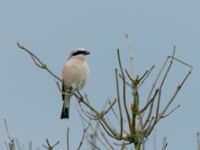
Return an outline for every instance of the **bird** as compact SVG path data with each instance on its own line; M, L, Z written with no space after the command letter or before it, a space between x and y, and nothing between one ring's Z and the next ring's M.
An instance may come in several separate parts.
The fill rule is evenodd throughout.
M73 90L77 90L77 91L81 90L84 86L88 77L89 71L89 67L86 61L86 55L88 55L91 53L84 48L78 48L71 52L71 53L68 59L64 65L62 72L62 97L63 103L61 115L60 119L69 119L70 101L72 94L66 94L64 93L69 93Z

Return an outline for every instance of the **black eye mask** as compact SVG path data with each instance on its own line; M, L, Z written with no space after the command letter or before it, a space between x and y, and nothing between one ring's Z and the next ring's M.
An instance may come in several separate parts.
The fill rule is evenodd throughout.
M75 51L77 52L73 52L72 55L72 56L81 55L79 54L88 55L91 53L87 51Z

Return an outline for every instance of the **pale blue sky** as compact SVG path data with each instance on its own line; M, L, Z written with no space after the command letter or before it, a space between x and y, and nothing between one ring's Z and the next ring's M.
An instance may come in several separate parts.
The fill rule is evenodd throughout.
M34 51L41 59L45 61L56 74L60 75L63 65L72 49L79 47L84 47L90 50L92 54L87 58L91 69L90 78L86 86L85 90L89 95L92 102L98 108L102 108L108 98L112 98L115 96L114 79L114 68L117 66L115 49L120 47L124 64L127 64L128 49L127 42L123 34L129 32L134 50L134 69L138 75L155 63L158 69L167 55L171 54L173 45L177 45L177 51L176 56L187 62L193 66L194 70L191 76L184 86L173 105L181 104L181 108L168 118L160 122L157 131L157 139L158 145L161 145L162 137L167 136L169 144L168 149L185 150L192 149L196 149L196 132L200 130L199 107L200 105L198 92L200 71L199 67L200 45L200 1L196 0L172 0L164 1L158 0L140 1L132 0L120 1L112 0L108 1L104 0L99 1L95 0L78 0L70 1L36 0L32 1L22 0L15 1L7 0L0 0L0 66L1 70L0 87L0 149L5 149L4 144L6 137L2 119L6 118L8 122L11 134L27 146L29 140L33 141L34 148L41 145L47 136L52 141L62 141L56 149L64 149L67 127L70 127L72 147L75 149L79 142L81 127L81 123L76 109L75 102L71 103L70 119L67 121L61 121L59 117L62 103L60 94L51 76L40 70L34 65L29 56L18 48L15 44L18 42ZM152 150L152 141L147 142L147 150ZM171 77L172 81L177 81L176 73ZM168 86L167 92L172 91L171 86Z

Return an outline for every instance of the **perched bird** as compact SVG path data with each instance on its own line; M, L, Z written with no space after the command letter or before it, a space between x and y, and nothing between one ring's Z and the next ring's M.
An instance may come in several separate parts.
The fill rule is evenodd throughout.
M87 79L89 71L89 67L86 61L86 60L85 56L91 54L86 49L82 48L79 48L74 51L71 54L64 66L62 73L62 80L63 78L62 87L62 92L63 105L61 115L61 119L69 118L70 100L72 95L69 94L69 95L63 93L71 93L69 92L73 90L71 89L78 90L78 91L83 88Z

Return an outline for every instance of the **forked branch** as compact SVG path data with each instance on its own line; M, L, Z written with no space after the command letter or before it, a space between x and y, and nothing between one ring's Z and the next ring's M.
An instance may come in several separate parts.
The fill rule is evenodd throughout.
M46 148L48 150L52 150L61 142L57 141L55 144L51 145L48 139L46 139L46 145L44 144L42 144L44 148Z

